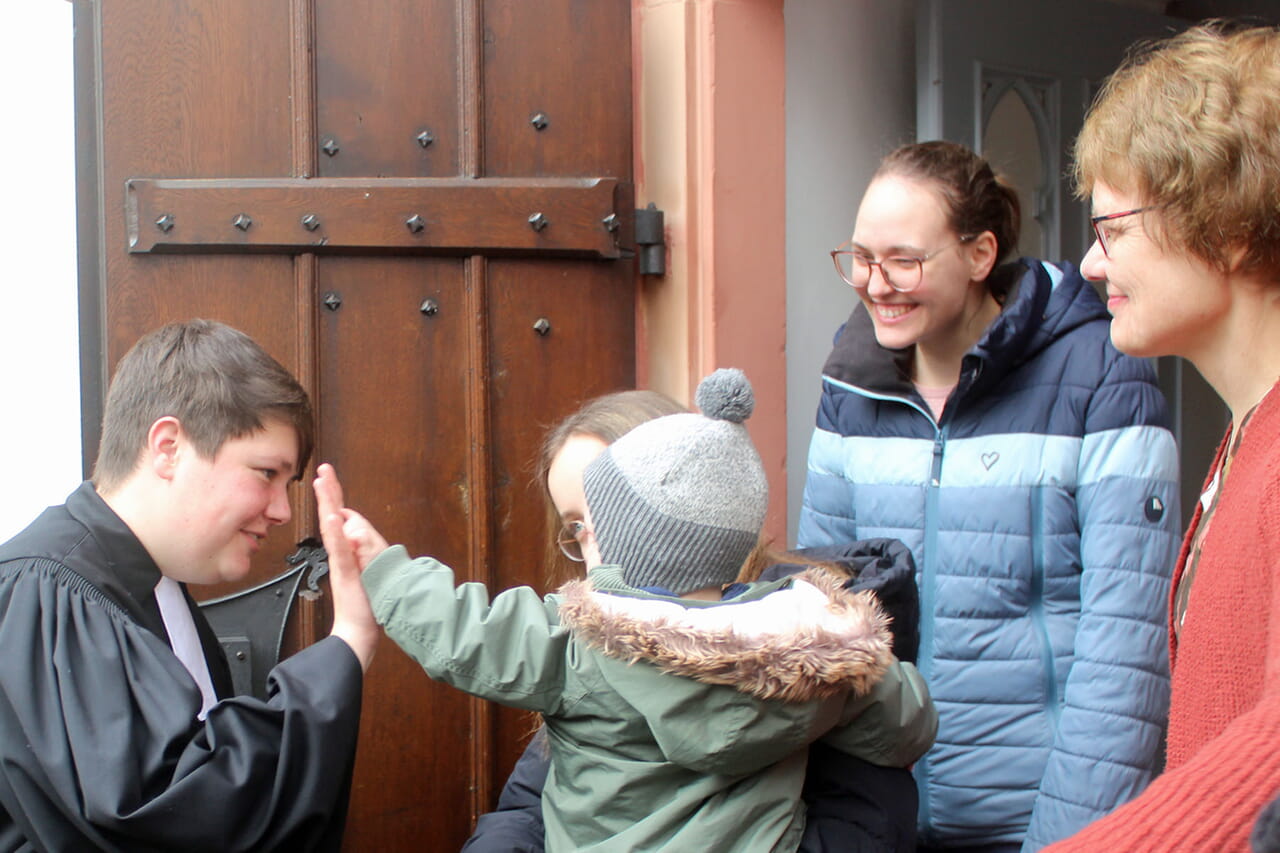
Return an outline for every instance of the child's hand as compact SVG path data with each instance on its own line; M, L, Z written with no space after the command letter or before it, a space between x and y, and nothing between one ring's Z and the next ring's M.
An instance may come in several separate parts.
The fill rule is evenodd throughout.
M364 565L373 557L367 551L379 541L384 549L387 544L365 520L342 506L342 490L333 467L327 463L319 466L314 486L318 507L321 536L328 555L330 584L334 607L334 621L331 634L344 640L358 657L365 672L375 653L380 633L360 578L361 566L359 552L362 547L366 548ZM344 530L349 513L354 517L357 528L364 527L359 536L364 545L352 541Z
M355 564L361 573L375 557L388 547L387 541L360 513L344 506L342 488L332 464L324 463L319 466L314 486L323 538L326 517L336 515L339 520L338 528L332 532L335 547L349 548L355 559ZM326 550L333 552L329 545L329 538L324 538Z
M389 546L387 541L360 513L345 507L341 510L343 520L342 531L353 548L359 569L362 573L370 562Z

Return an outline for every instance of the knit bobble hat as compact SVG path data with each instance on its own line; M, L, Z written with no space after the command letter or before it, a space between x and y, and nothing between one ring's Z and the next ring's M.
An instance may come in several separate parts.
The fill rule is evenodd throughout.
M761 461L743 424L754 409L754 394L744 374L738 369L719 369L703 380L696 391L696 403L703 414L685 413L658 418L634 428L593 460L584 471L584 492L602 563L622 566L624 582L634 587L662 587L678 595L709 587L731 583L757 542L767 507L767 484Z

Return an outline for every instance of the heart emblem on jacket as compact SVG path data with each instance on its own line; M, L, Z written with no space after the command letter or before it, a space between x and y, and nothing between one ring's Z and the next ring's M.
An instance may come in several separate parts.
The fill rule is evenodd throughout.
M981 455L981 460L988 472L998 460L1000 456L998 452L990 451L992 452L986 452Z

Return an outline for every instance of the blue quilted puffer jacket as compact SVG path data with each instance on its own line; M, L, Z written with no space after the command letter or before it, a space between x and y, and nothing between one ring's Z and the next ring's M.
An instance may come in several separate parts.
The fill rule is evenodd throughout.
M1109 319L1100 298L1074 267L1024 259L997 272L1017 279L1000 316L963 360L959 382L937 421L904 372L909 353L879 347L867 312L859 304L838 337L824 370L824 386L810 453L798 545L808 547L890 536L905 542L916 557L922 612L919 664L941 716L936 744L915 769L920 795L921 842L947 845L1020 844L1032 851L1074 832L1144 790L1157 765L1169 700L1165 611L1180 529L1176 448L1150 364L1118 353L1109 341Z

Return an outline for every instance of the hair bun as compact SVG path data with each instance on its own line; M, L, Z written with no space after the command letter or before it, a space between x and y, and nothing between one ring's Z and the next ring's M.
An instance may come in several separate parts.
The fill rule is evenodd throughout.
M742 424L754 411L754 394L751 386L745 375L739 368L720 368L703 379L696 390L695 400L698 408L707 417Z

